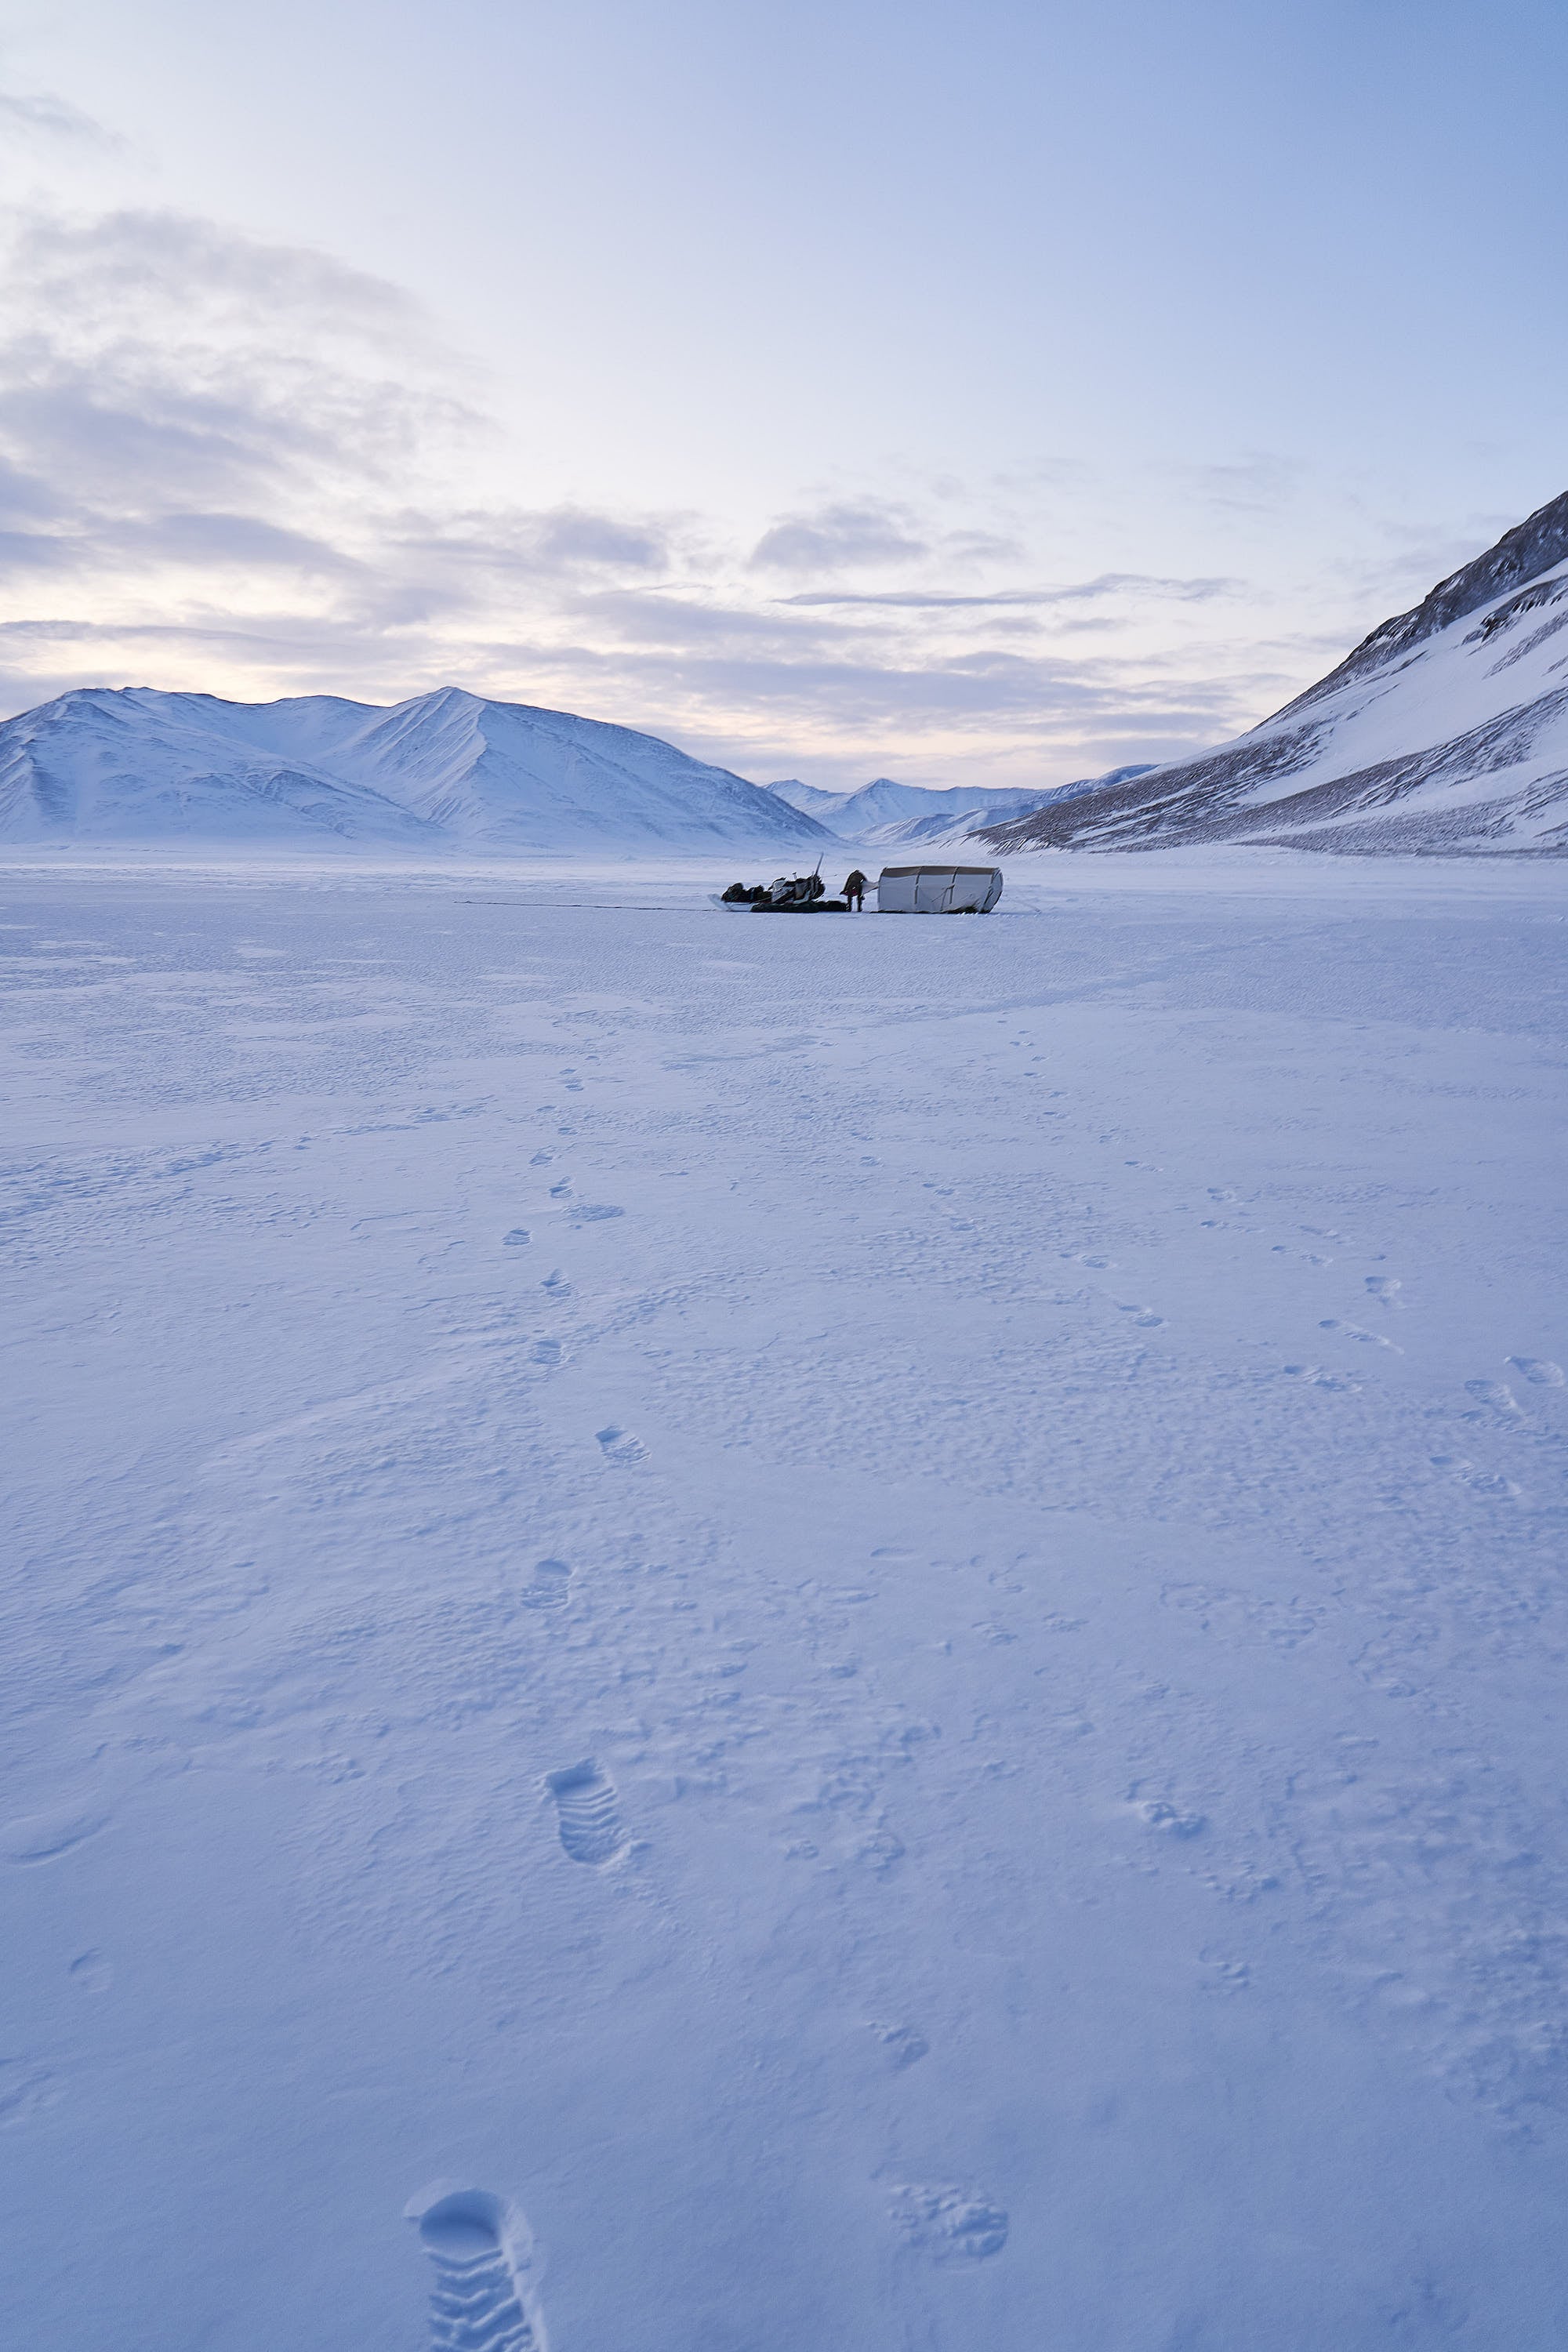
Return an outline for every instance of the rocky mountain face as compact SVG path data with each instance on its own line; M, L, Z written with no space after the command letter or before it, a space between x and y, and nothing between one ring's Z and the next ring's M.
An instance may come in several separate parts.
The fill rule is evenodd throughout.
M1135 849L1198 842L1264 843L1347 853L1568 853L1568 493L1563 493L1432 590L1417 607L1381 624L1331 673L1252 731L1209 753L1092 790L976 835L995 854L1050 848Z
M784 853L820 847L834 836L769 792L647 734L568 714L444 689L388 709L324 696L252 705L136 688L75 691L0 725L0 841L302 845L348 844L433 852L692 848L772 845Z

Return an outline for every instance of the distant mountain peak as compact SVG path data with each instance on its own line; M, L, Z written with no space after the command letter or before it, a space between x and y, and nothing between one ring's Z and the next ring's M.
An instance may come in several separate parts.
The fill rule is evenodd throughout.
M974 824L988 816L1012 815L1037 806L1049 795L1046 789L987 786L924 787L904 784L884 775L851 792L832 793L790 779L775 782L766 788L843 839L869 845L942 837L964 838Z

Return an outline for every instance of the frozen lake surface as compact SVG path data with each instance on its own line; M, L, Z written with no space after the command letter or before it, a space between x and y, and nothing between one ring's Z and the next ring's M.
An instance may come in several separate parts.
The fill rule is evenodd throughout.
M760 919L706 903L723 873L19 866L4 876L7 1507L4 1679L5 2305L16 2342L58 2352L416 2352L430 2341L574 2352L1316 2352L1568 2340L1568 1838L1563 1720L1568 1495L1563 1079L1568 882L1561 867L1060 858L1021 868L991 920Z

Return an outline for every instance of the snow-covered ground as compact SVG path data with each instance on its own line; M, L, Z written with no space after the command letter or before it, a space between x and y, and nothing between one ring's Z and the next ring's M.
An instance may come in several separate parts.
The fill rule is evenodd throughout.
M426 2251L403 2208L441 2180L515 2200L536 2237L531 2268L481 2262L472 2347L514 2345L527 2304L553 2352L1349 2352L1377 2347L1544 2347L1568 2339L1568 1836L1562 1720L1568 1507L1562 1151L1567 877L1552 868L1240 858L1027 861L992 920L760 919L706 903L731 869L178 870L35 863L5 874L9 1545L5 1628L5 2300L13 2341L68 2352L417 2352L495 2213Z

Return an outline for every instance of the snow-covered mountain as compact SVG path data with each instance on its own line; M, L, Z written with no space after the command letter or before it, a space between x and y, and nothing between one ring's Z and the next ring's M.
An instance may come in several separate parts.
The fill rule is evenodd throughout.
M771 783L766 790L845 839L858 841L880 840L884 828L939 818L950 825L967 816L972 823L1016 814L1039 806L1045 796L1040 793L1001 788L959 787L939 790L906 785L885 776L850 793L828 793L791 779Z
M1198 759L1171 764L982 831L976 837L996 853L1058 847L1144 848L1197 841L1268 843L1341 852L1568 852L1568 493L1561 495L1436 587L1418 606L1379 625L1335 670L1249 733Z
M854 795L846 793L837 793L808 785L795 778L773 781L763 788L802 813L809 814L817 822L827 825L829 819Z
M1139 767L1113 770L1110 775L1046 790L990 787L921 788L881 777L850 793L831 793L791 779L770 784L766 789L848 841L882 847L921 844L933 846L968 839L981 824L993 824L1034 812L1062 798L1146 772Z
M556 849L822 845L833 835L773 793L644 733L570 715L445 689L386 709L324 696L253 705L228 703L209 696L135 689L75 691L0 725L0 840L300 845L331 839L371 845L496 852Z

